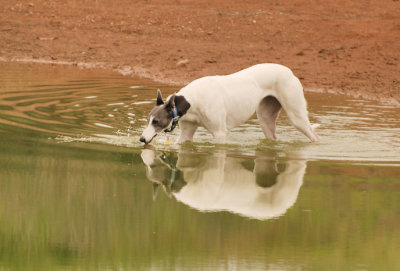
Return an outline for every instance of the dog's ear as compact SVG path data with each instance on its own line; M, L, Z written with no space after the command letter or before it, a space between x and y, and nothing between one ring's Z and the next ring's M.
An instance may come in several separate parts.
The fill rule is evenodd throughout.
M157 89L157 98L156 105L158 106L164 104L164 101L163 101L160 89Z
M175 106L175 94L173 94L170 98L166 104L166 110L168 111L172 111Z
M181 116L185 115L188 110L189 109L191 105L190 104L184 97L185 96L177 95L176 94L175 100L175 104L179 113Z

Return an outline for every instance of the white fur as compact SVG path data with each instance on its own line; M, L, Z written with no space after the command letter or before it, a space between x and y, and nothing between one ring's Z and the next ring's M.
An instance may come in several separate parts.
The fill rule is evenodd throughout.
M142 134L142 137L146 138L146 139L148 142L152 140L151 139L156 135L156 132L154 126L152 125L151 124L153 120L153 116L150 116L149 121L149 125L145 129Z
M266 137L272 139L276 139L275 128L275 122L281 107L285 110L292 124L312 141L318 141L319 139L308 119L307 104L305 100L301 83L288 67L277 64L259 64L232 74L223 76L210 76L197 79L181 89L177 95L183 95L191 106L187 112L180 120L181 133L178 143L192 140L198 126L202 126L212 133L215 138L216 143L225 143L227 132L245 122L256 112L262 128ZM265 97L275 97L271 99Z
M256 111L264 132L267 138L275 139L275 119L269 118L271 114L268 109L268 105L260 102L267 96L272 96L276 98L286 112L293 125L307 136L312 141L318 141L319 137L314 131L308 119L307 104L305 100L301 83L288 67L277 64L259 64L230 75L222 76L211 76L198 79L181 89L177 95L183 95L191 105L186 115L181 118L180 125L182 132L178 142L192 140L194 132L198 126L203 126L213 134L217 143L224 143L227 132L233 128L242 124L250 118Z

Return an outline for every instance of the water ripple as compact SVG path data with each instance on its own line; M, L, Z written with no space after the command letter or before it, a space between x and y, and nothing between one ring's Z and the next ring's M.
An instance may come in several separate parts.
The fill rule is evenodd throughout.
M30 73L26 73L26 65L4 63L0 65L0 131L11 133L29 131L64 142L77 141L103 143L138 148L143 146L137 141L146 123L147 114L153 106L156 89L161 88L165 96L179 90L175 87L161 86L152 82L114 75L83 71L72 67L68 68L30 65ZM277 134L279 139L276 143L265 139L256 119L249 120L245 125L235 128L229 135L225 148L232 154L245 155L254 155L260 152L273 152L279 157L286 157L295 150L305 159L388 162L400 164L400 109L372 102L327 94L311 93L307 95L311 122L321 124L318 131L323 141L311 145L302 134L292 127L283 112L278 121ZM196 134L194 147L197 151L212 152L217 146L210 144L212 137L205 129L200 128ZM178 128L176 133L159 135L153 145L156 149L177 150L179 146L167 143L176 141L178 134Z

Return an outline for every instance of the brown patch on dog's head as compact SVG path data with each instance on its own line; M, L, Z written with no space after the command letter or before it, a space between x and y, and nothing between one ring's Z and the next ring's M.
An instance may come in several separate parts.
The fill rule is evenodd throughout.
M161 92L158 88L157 92L156 105L151 111L147 119L147 126L144 130L139 140L147 144L151 142L154 137L168 127L173 119L172 112L175 105L175 95L171 96L165 104L162 98Z
M157 92L156 105L151 111L147 119L147 126L143 132L140 141L146 143L146 144L150 143L153 138L160 132L169 127L173 119L173 113L175 106L179 117L183 116L191 106L183 96L173 94L172 96L168 98L166 102L163 101L161 92L158 88Z

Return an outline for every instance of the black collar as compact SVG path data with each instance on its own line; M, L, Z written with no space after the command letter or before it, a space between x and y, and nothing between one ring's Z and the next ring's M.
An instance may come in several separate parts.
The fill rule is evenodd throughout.
M169 133L167 132L172 132L175 128L176 127L181 116L179 116L177 107L176 106L175 104L173 111L172 110L173 119L171 127L169 129L165 129L164 132Z

